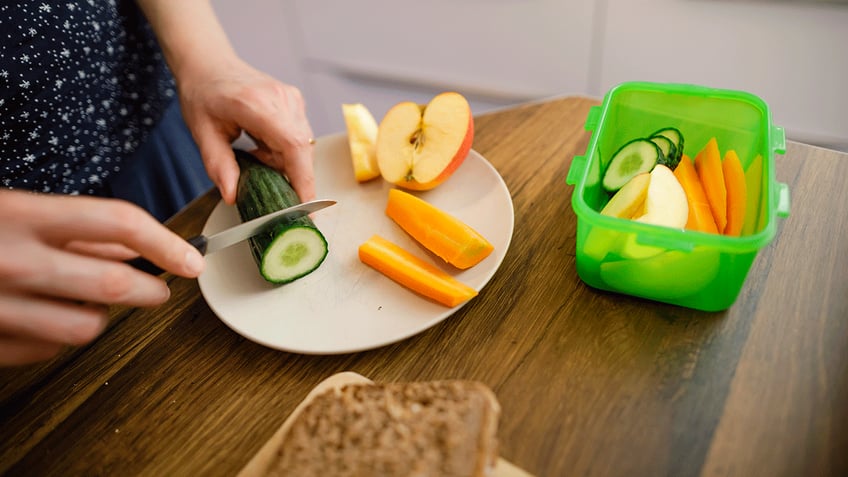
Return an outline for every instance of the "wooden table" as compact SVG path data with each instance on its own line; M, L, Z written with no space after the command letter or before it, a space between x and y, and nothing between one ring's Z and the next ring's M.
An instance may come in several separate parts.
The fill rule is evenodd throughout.
M848 155L795 143L776 159L776 179L789 185L792 198L791 216L779 221L776 239L759 253L737 302L726 312L706 313L593 290L582 283L575 271L575 219L565 178L572 156L584 153L590 136L582 127L594 99L558 98L477 116L475 147L497 167L513 195L516 233L502 266L480 295L448 320L410 339L380 349L348 355L319 357L287 354L249 342L229 329L208 309L195 281L170 277L172 300L156 309L115 309L113 324L96 342L40 365L0 370L0 469L10 475L232 475L244 466L313 386L336 371L351 370L376 380L420 380L458 377L485 381L497 394L503 407L500 435L503 457L537 475L684 476L694 475L785 476L848 475ZM168 223L183 236L197 234L220 197L212 191Z

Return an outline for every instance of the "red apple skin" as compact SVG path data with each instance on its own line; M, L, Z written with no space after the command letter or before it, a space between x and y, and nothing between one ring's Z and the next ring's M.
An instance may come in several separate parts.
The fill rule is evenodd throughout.
M469 115L469 125L464 139L456 154L440 175L433 180L426 183L422 183L414 180L411 181L403 180L394 184L399 187L409 190L424 191L432 189L444 182L455 172L464 161L468 155L472 146L474 137L474 130L473 115Z

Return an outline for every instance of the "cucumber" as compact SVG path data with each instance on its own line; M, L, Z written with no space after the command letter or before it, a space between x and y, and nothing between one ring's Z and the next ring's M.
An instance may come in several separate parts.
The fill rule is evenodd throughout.
M639 138L626 143L614 153L610 162L606 169L602 182L604 189L611 193L618 190L639 173L650 172L657 163L661 154L660 150L656 144L649 139Z
M668 138L672 142L675 147L675 151L674 160L678 163L682 156L684 148L684 139L682 133L677 129L673 127L666 127L655 132L650 136L653 137L660 136Z
M252 255L264 279L275 284L289 283L310 273L319 267L328 253L328 245L326 239L307 215L299 218L278 223L265 232L250 238L249 242ZM300 203L299 198L285 177L273 169L256 160L252 155L243 151L236 151L236 156L240 169L240 175L237 192L236 207L243 222Z
M676 146L668 137L659 135L661 136L653 136L648 139L654 142L660 150L661 154L658 160L658 164L663 164L673 170L675 169L680 160L677 156Z

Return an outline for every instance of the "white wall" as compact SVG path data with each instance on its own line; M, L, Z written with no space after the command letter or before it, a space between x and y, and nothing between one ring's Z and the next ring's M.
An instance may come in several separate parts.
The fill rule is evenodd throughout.
M848 149L848 5L813 2L739 2L715 0L436 0L426 2L394 0L212 0L239 53L256 66L303 90L315 133L326 134L343 130L340 103L364 102L379 120L390 105L402 100L425 101L440 90L455 89L468 96L476 112L548 96L579 94L601 97L608 88L622 81L643 80L694 83L749 91L762 97L771 107L775 124L785 127L789 139Z
M785 128L788 136L806 142L835 145L848 149L848 5L801 2L754 2L662 0L608 0L600 61L600 74L596 92L603 91L619 82L634 79L704 84L710 86L748 91L759 96L770 105L774 122ZM651 26L646 27L645 20L655 18Z

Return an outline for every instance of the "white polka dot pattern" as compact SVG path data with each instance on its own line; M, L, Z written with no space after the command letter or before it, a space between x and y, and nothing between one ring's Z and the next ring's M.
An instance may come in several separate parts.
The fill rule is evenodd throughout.
M0 3L0 186L47 192L99 195L108 194L107 182L142 143L176 93L174 84L152 32L134 2L126 0L48 1L22 1Z

